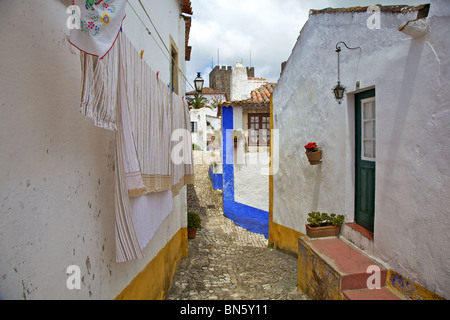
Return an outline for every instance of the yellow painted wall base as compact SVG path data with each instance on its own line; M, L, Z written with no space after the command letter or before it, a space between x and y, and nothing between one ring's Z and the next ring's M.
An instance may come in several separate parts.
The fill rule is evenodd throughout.
M316 300L345 300L341 292L341 275L336 270L326 263L324 259L315 252L304 242L303 237L298 239L298 289L309 297Z
M270 220L269 229L269 246L273 247L287 254L297 257L298 255L298 243L299 237L304 236L304 234L292 229L276 223Z
M444 298L429 290L418 284L411 281L399 274L394 271L389 269L387 279L387 286L399 292L405 296L409 299L414 300L445 300Z
M171 287L174 275L177 269L181 259L187 257L188 251L188 244L187 229L182 227L167 244L146 267L116 298L116 300L164 300L166 297Z

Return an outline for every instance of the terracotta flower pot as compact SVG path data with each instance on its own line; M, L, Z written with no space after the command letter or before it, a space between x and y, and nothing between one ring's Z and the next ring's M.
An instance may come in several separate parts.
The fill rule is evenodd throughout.
M322 150L318 150L320 151L312 152L306 152L306 154L311 165L317 165L321 163L322 155Z
M188 239L195 239L196 235L198 229L188 229Z
M331 226L311 227L310 225L306 224L306 232L308 237L312 238L329 237L334 236L338 236L340 232L341 226Z

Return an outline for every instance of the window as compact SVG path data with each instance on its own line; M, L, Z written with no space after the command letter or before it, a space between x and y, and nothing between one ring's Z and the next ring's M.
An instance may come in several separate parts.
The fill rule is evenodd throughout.
M191 132L193 133L198 131L197 124L197 122L191 122Z
M376 111L375 98L368 98L361 101L362 111L362 144L361 148L362 152L362 159L369 161L375 161L376 155L376 121L375 117Z
M170 52L171 56L170 71L170 84L172 88L174 93L178 94L179 90L178 85L179 87L178 78L179 69L178 64L178 49L175 43L172 38L171 36L170 38Z
M268 146L270 143L270 114L265 113L263 114L256 114L248 113L248 124L249 146Z

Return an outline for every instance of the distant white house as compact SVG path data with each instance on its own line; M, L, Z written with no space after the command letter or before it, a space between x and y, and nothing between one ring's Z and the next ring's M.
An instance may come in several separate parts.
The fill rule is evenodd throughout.
M263 78L249 77L247 68L241 63L238 61L232 69L230 84L231 89L230 94L230 101L235 101L246 100L249 96L250 92L262 86L268 82Z
M221 121L218 115L218 104L227 100L226 94L218 92L210 88L204 88L201 94L206 100L205 107L198 109L190 108L192 142L196 148L206 151L210 149L209 146L212 141L221 141ZM195 92L189 92L185 94L188 101L194 97ZM215 144L215 148L220 149L220 147Z
M273 128L279 131L279 171L273 178L271 194L272 202L269 242L282 249L295 252L299 235L305 234L308 213L314 211L344 214L347 218L341 235L387 267L393 276L388 280L419 299L436 294L450 299L450 273L449 269L450 249L449 217L450 199L450 108L450 1L432 0L431 5L413 6L379 6L380 29L369 24L372 12L367 12L367 7L313 10L300 35L273 94ZM322 163L313 167L308 163L304 147L309 142L316 142L323 151ZM336 102L332 90L338 80L338 59L336 47L340 47L340 81L347 89L341 105Z

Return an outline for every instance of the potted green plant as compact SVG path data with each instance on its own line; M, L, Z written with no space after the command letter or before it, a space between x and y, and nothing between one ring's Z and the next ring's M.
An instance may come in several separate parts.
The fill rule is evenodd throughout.
M311 165L316 165L321 163L322 155L322 150L318 148L317 144L314 142L309 142L309 143L305 145L306 153L306 154Z
M195 212L188 212L187 222L188 234L188 239L195 239L197 231L200 230L201 230L201 221L202 223L200 216Z
M308 237L313 238L325 237L334 236L338 236L340 232L341 227L345 220L344 215L337 215L333 213L329 215L326 213L312 212L307 215L310 217L306 220L310 223L306 225L306 232Z

